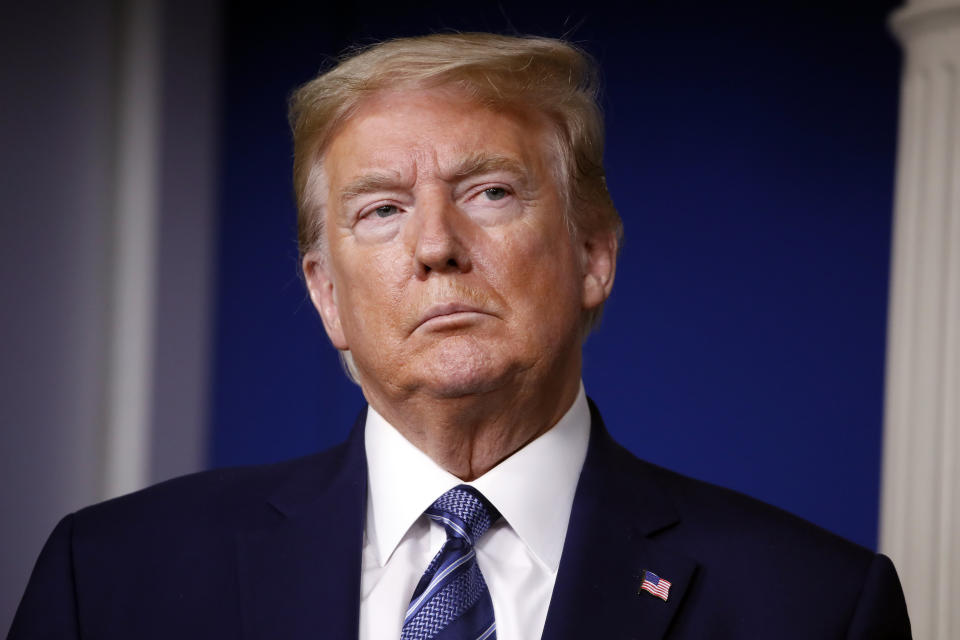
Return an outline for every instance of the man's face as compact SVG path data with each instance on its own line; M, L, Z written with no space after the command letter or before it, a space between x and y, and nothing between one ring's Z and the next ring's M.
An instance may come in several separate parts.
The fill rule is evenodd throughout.
M324 156L323 210L328 251L307 255L303 263L311 294L335 347L351 350L365 393L399 400L416 394L451 398L488 392L501 386L579 374L580 325L582 311L602 303L612 281L614 244L585 240L575 245L566 229L561 191L554 176L546 124L535 118L490 111L442 90L385 92L371 98L336 132Z

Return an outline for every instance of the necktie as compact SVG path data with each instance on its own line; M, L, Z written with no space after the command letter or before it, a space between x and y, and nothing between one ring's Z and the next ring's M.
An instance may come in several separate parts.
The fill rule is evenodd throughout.
M401 640L494 640L496 636L493 606L485 581L476 562L474 545L500 515L479 491L467 485L459 485L440 496L424 514L445 526L447 539L442 548L432 560L416 588L407 611L401 633Z

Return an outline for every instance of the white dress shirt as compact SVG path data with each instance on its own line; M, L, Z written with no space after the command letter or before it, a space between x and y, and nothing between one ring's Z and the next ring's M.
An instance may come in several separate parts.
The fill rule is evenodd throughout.
M504 516L476 543L476 559L489 588L495 614L498 640L536 640L541 637L559 565L576 487L586 453L590 427L589 410L582 384L576 400L559 422L550 430L472 482ZM419 578L447 538L443 527L422 514L446 490L463 483L410 443L371 407L367 410L365 441L369 478L361 579L360 640L392 640L399 637L406 609Z

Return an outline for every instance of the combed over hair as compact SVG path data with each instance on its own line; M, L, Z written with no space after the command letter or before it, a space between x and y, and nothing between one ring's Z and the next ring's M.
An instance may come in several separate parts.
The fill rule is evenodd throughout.
M337 128L355 113L366 97L383 90L450 87L488 108L530 110L543 114L554 127L556 140L556 160L554 164L559 184L563 186L568 227L574 237L605 232L621 237L622 225L607 190L602 162L604 133L602 116L598 103L598 72L590 56L570 43L542 37L517 37L478 33L440 34L385 41L349 54L335 66L299 88L291 97L289 115L294 141L294 184L298 213L298 243L301 256L324 247L323 214L318 200L322 174L322 156ZM599 309L584 320L587 329L593 325L599 315Z

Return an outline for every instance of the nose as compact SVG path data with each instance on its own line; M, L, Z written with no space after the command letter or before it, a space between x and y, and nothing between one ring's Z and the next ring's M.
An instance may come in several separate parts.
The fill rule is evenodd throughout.
M413 251L418 277L424 279L434 272L441 273L465 273L472 268L466 235L468 222L464 215L448 197L431 197L417 207L416 223L414 226Z

